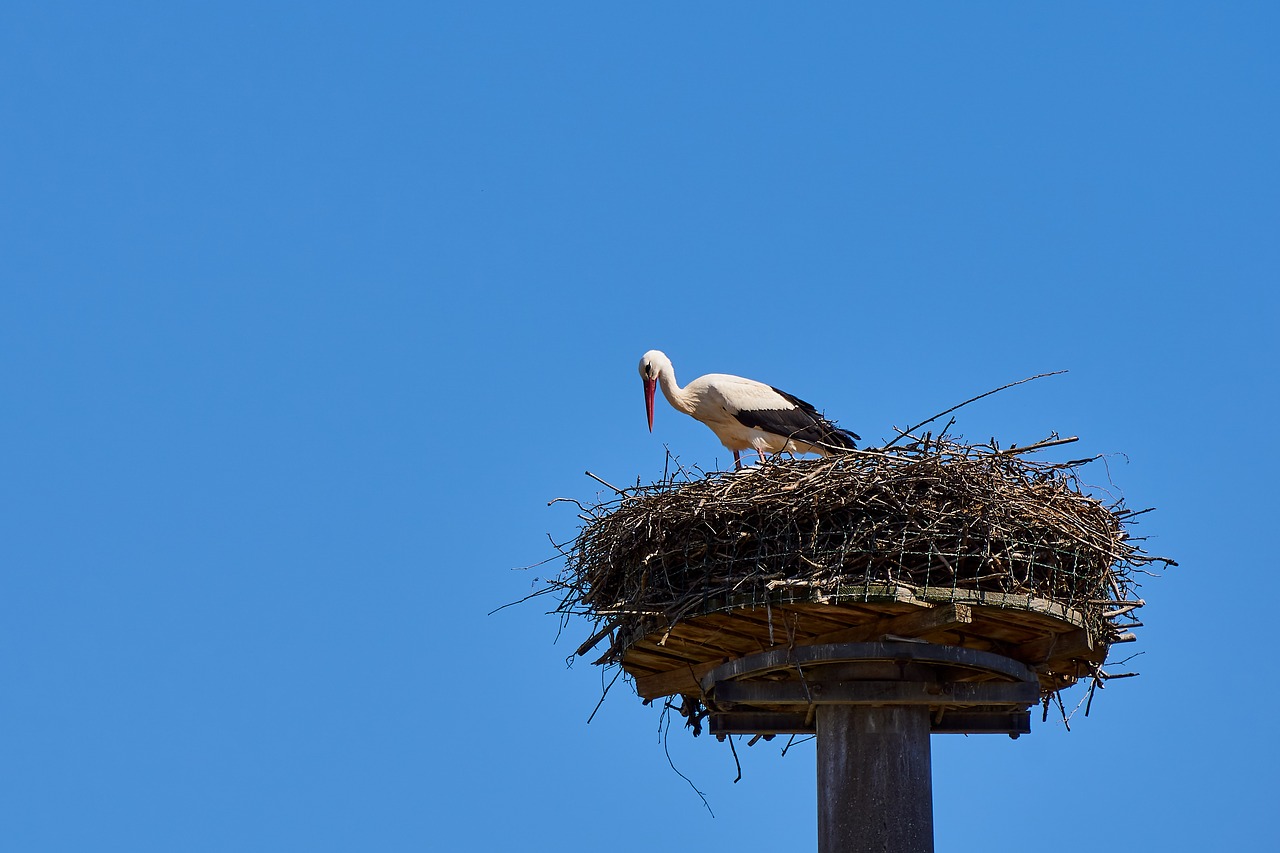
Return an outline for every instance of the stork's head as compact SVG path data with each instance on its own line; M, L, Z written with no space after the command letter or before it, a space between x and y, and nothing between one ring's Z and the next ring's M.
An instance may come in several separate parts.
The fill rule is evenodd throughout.
M645 353L642 357L639 364L639 371L644 384L647 417L650 432L652 433L655 392L659 375L665 371L670 371L671 367L670 361L665 354L657 350L652 350Z

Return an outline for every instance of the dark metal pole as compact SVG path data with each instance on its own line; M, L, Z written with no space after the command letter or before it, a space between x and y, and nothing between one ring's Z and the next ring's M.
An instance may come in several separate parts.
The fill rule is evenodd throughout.
M933 853L933 840L929 710L925 706L817 705L816 710L817 745L818 853Z

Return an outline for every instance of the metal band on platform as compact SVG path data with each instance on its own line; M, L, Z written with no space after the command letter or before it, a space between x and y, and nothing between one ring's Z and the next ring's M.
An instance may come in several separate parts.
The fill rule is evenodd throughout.
M708 709L710 730L713 735L814 733L816 707L840 705L928 707L932 731L938 733L1002 733L1016 736L1030 731L1029 709L1040 700L1040 687L1035 671L1022 663L993 653L960 647L913 642L878 642L833 644L776 649L730 661L710 671L701 679L702 699Z

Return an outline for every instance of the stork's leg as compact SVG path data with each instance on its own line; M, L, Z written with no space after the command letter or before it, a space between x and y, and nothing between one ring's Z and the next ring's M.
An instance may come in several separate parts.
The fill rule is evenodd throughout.
M735 470L742 468L741 464L740 453L737 449L733 450L733 454L735 462Z
M766 459L765 455L763 451L757 448L757 453L758 453L761 464L765 463Z

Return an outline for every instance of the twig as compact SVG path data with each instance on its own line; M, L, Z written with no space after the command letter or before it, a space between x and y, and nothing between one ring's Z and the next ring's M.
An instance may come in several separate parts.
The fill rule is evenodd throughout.
M789 737L788 743L783 748L780 756L785 757L786 753L792 746L807 742L816 739L816 736L809 736L803 737L799 740L796 740L796 736L794 734Z
M714 814L704 793L698 789L692 781L676 767L669 751L669 727L670 723L669 710L671 706L668 704L664 705L663 716L666 720L666 730L661 738L664 748L664 752L673 771L688 783L689 785L698 796L709 813L714 818Z
M565 550L565 545L572 544L568 542L564 543L557 543L551 535L550 533L547 533L547 537L554 548L558 551L561 556L568 556L570 552Z
M1141 656L1145 654L1145 652L1137 652L1119 661L1112 662L1117 666L1122 665L1126 663L1136 657Z
M1067 369L1040 374L1007 384L974 397L935 415L905 430L900 431L900 435L886 444L885 449L894 445L900 438L929 423L962 407L1003 390L1041 378L1066 373Z
M551 556L532 564L525 566L512 567L511 571L527 571L531 569L538 568L549 563L563 558L564 554L562 553Z
M1078 437L1074 436L1066 438L1053 440L1047 440L1034 444L1021 447L1013 447L1000 451L998 455L1008 456L1033 452L1051 447L1072 443L1078 441Z
M564 497L559 497L548 501L547 505L551 506L559 502L567 502L575 504L581 512L590 513L594 511L590 508L584 507L577 499Z
M490 616L504 609L530 600L536 597L541 596L556 591L556 587L552 586L548 586L540 589L518 600L504 604L485 614Z
M588 471L583 472L589 477L603 485L613 490L617 495L625 495L624 491L614 486L588 470Z
M624 620L616 619L609 622L595 634L589 638L578 647L574 654L580 657L584 655L593 648L606 636L616 628Z
M598 711L612 686L622 674L623 670L620 666L617 672L604 690L600 699L587 720L587 724L589 725Z

